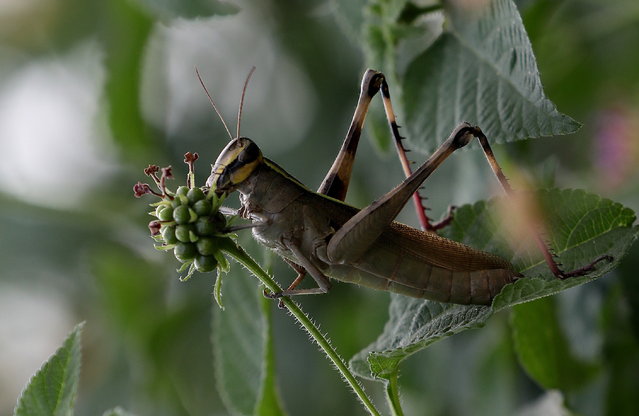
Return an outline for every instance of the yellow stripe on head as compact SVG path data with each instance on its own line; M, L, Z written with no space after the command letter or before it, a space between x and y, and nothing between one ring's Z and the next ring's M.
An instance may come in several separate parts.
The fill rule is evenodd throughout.
M243 164L233 168L233 169L230 173L231 182L234 184L239 184L243 182L252 174L256 167L260 164L261 160L256 160L247 164Z
M215 186L217 190L232 192L236 187L247 179L263 161L262 153L259 148L254 142L247 138L242 137L233 140L223 149L213 166L211 174L207 181L207 185L211 186Z

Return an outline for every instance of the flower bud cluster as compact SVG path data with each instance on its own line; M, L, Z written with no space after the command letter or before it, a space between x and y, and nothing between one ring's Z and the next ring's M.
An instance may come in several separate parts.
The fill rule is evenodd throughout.
M133 187L136 198L149 193L160 198L159 202L150 205L156 209L148 213L156 218L148 224L152 237L160 244L155 247L161 250L172 250L175 256L183 265L178 271L189 270L183 280L188 279L195 270L202 272L211 272L219 268L223 270L228 269L229 265L221 250L225 242L229 237L226 218L219 210L222 201L212 190L195 186L194 163L198 158L197 154L186 153L185 161L189 167L189 173L187 177L187 186L180 186L174 193L166 187L166 180L173 177L170 167L161 169L153 164L144 171L157 185L159 192L153 191L149 185L139 182Z

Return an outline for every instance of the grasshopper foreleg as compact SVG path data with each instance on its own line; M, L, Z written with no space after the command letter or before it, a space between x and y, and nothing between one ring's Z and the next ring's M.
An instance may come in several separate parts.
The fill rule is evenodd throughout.
M297 264L287 259L283 260L297 273L296 277L286 290L290 292L296 288L304 279L307 273L305 269ZM278 308L283 309L285 308L284 304L281 298L281 292L277 293L268 292L265 288L263 292L264 297L271 299L280 298L280 300L278 303Z
M239 210L230 207L224 206L220 206L219 210L223 215L228 216L238 216L239 214Z
M265 296L269 298L279 298L285 296L290 296L314 294L325 294L330 290L331 286L330 280L308 259L306 257L295 243L291 241L285 241L286 246L296 258L296 267L292 266L298 272L298 276L294 281L289 288L278 293L265 293ZM314 288L296 289L295 287L303 280L305 273L301 275L300 269L310 274L318 285L318 287Z

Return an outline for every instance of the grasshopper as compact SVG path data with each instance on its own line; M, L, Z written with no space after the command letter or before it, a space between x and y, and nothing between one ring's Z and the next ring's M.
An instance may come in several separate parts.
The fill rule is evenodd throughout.
M504 286L524 277L508 261L500 257L439 236L431 230L422 231L394 221L401 209L414 196L417 204L419 187L442 162L456 150L465 146L474 138L478 140L493 171L506 194L512 196L513 191L496 160L486 137L480 128L467 123L460 124L443 143L419 168L412 173L404 152L385 77L382 73L369 69L363 76L358 103L347 134L340 151L317 192L312 191L275 163L264 156L257 144L249 138L240 136L239 127L245 90L252 71L246 79L238 113L237 133L234 138L222 120L231 139L212 166L212 170L206 184L221 195L239 191L241 206L237 213L250 221L254 239L279 254L298 274L289 288L278 293L265 293L266 297L276 298L284 296L327 293L332 287L329 278L414 297L459 304L489 304ZM386 116L407 177L403 182L361 210L344 203L357 147L369 105L379 90L382 96ZM611 256L603 256L582 268L569 272L562 272L541 236L536 232L535 239L553 273L560 279L582 275L593 270L601 260L611 261ZM296 288L308 273L317 284L317 288ZM213 108L220 114L207 90Z

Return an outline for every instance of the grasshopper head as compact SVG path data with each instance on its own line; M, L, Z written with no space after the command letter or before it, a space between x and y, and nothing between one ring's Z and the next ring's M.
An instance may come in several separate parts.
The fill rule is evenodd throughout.
M228 144L222 151L212 167L211 173L205 184L210 187L215 187L216 193L220 194L233 192L240 184L250 177L253 172L259 167L263 159L261 151L257 145L251 140L245 137L242 137L231 140Z

